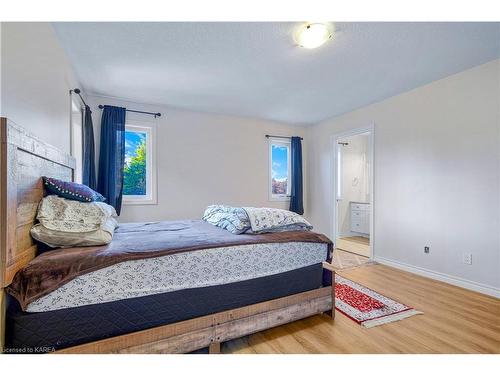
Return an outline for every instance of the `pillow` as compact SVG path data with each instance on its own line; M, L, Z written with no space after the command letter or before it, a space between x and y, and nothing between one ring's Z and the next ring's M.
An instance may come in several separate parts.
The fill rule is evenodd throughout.
M227 230L234 234L241 234L246 232L250 227L250 222L246 213L241 207L234 207L222 205L213 205L207 207L203 216L203 220L204 220L211 224Z
M260 233L290 231L305 231L312 230L312 225L307 220L297 213L286 210L266 207L262 208L246 207L242 207L246 212L250 222L252 232L256 234Z
M47 228L40 223L33 226L30 233L34 239L47 245L53 248L60 247L93 246L98 246L110 243L113 237L114 230L118 224L114 218L110 217L102 225L99 229L92 231L80 233L81 232L64 232Z
M102 202L88 202L86 203L62 198L55 195L50 195L42 199L38 207L37 218L39 223L31 228L31 234L35 239L52 247L85 246L94 246L107 244L111 241L117 224L116 217L116 213L113 207Z
M70 182L44 176L42 177L44 185L47 191L51 193L67 199L80 201L85 202L102 202L106 199L100 194L89 187L85 185L73 182Z

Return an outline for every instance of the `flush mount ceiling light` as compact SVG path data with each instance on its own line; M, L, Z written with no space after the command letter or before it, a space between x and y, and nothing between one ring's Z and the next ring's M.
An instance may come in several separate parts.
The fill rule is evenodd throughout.
M310 49L316 48L322 45L332 37L332 26L328 24L324 23L309 23L300 27L297 31L295 38L296 43L300 46L305 48Z

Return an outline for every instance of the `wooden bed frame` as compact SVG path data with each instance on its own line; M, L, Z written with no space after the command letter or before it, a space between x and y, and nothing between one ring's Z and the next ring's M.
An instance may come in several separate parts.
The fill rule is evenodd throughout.
M7 119L0 117L0 174L1 178L0 193L0 352L4 352L6 300L4 288L10 284L16 272L36 256L36 245L30 235L30 229L35 220L37 207L44 194L41 176L47 176L70 181L74 178L75 161L73 157L42 141ZM220 352L220 344L226 341L317 314L326 313L334 318L334 284L330 287L326 287L264 302L136 332L62 349L55 353L184 353L207 347L210 353ZM330 264L325 262L322 266L332 272L332 280L334 280L334 270Z

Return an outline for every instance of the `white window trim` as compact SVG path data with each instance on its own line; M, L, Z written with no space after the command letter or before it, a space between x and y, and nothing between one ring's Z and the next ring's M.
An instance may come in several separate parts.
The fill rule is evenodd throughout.
M268 149L269 153L268 157L269 161L269 172L268 181L269 197L269 201L290 201L291 189L291 141L284 140L280 138L275 138L269 137L269 145ZM287 165L288 170L287 193L285 194L273 194L272 191L272 145L285 145L288 150L288 167Z
M157 204L157 174L156 151L156 127L152 124L136 123L132 123L128 121L125 127L126 130L141 132L146 133L146 181L151 182L146 184L146 196L132 195L123 195L123 205L153 205Z
M337 142L336 146L337 160L336 158L337 164L336 176L337 184L337 189L336 187L337 195L337 200L341 200L343 196L343 187L342 189L343 180L342 176L343 168L342 164L343 162L342 147L344 147Z
M70 112L70 153L75 159L76 165L73 174L73 182L82 183L83 171L83 142L84 116L83 107L79 104L78 99L71 95Z

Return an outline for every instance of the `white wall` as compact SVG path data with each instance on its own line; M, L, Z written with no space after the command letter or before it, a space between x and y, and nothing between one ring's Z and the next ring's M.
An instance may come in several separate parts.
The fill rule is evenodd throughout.
M72 68L67 59L50 23L8 23L4 22L1 26L1 116L6 117L30 131L43 140L57 147L66 152L70 152L70 107L69 90L78 86Z
M375 226L373 236L376 256L478 284L479 288L483 286L500 287L499 203L499 149L500 59L488 63L321 123L308 130L309 153L308 164L309 182L309 218L319 231L330 234L330 215L333 199L331 185L331 134L375 123L374 153L374 194ZM473 265L462 264L463 252L472 252ZM424 245L430 245L430 254L423 254Z
M367 166L369 136L364 134L345 138L340 141L349 143L345 146L342 146L341 151L342 155L341 158L342 166L341 170L342 176L341 180L342 184L342 199L339 203L338 207L339 223L339 236L361 235L350 231L351 219L350 202L370 202L368 186L368 164Z
M96 136L96 148L99 148L100 122L101 111L97 104L107 104L121 106L128 108L163 113L156 121L158 174L158 205L123 205L120 221L170 220L191 218L195 219L200 218L207 205L217 203L248 206L269 206L288 209L289 202L269 202L268 187L269 164L268 157L268 144L265 134L304 136L307 128L290 126L268 121L173 109L166 107L127 102L122 100L90 96L87 100L93 111L94 129ZM135 123L141 121L149 123L155 121L152 116L138 115L128 112L126 117ZM307 150L305 140L303 153L305 158ZM304 181L308 174L304 169Z

